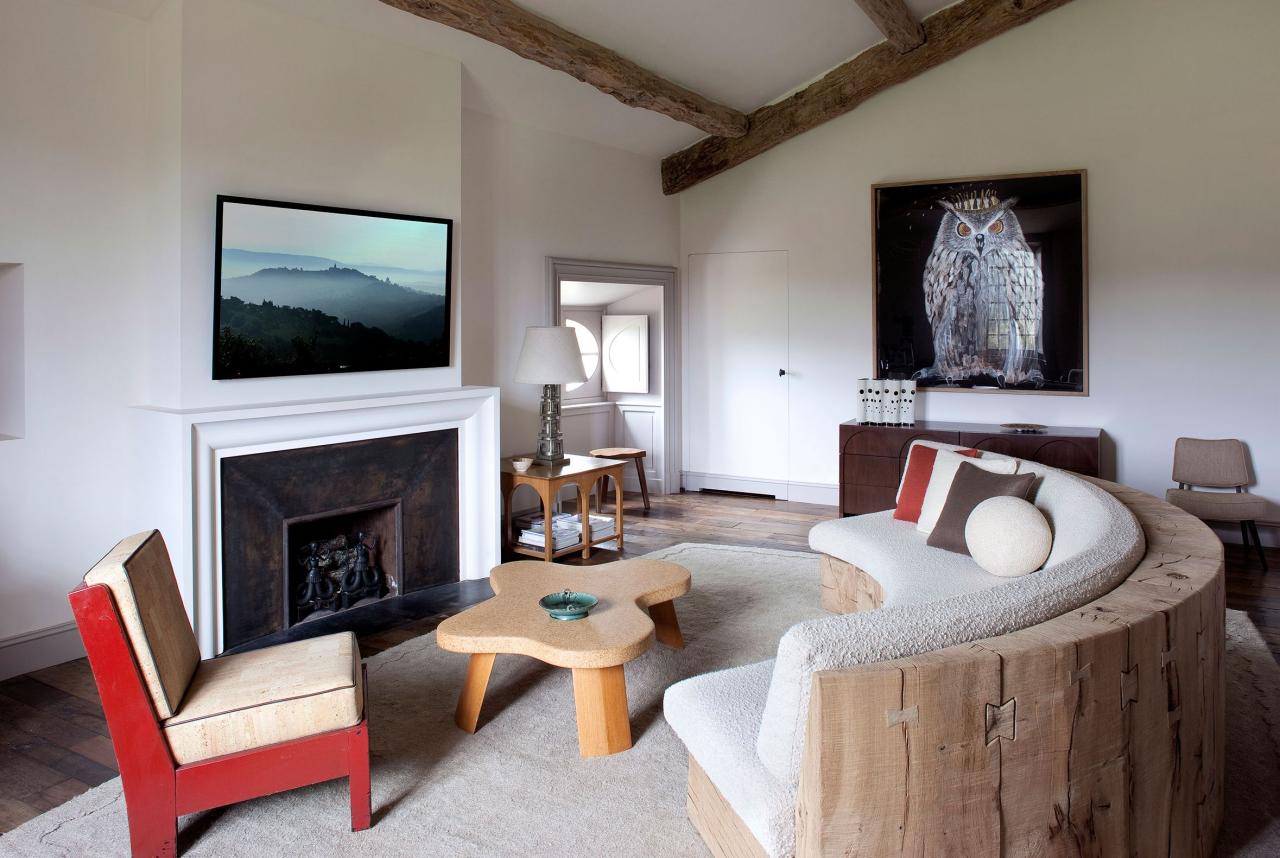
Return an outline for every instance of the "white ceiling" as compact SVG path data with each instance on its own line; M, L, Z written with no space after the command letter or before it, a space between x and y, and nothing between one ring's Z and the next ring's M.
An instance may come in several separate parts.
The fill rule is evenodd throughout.
M739 110L750 111L780 97L883 39L852 0L520 0L518 4L568 29L608 47L660 75ZM664 156L701 138L700 131L650 111L626 106L567 75L547 69L482 40L392 8L376 0L256 0L287 12L380 36L430 52L456 57L463 66L463 103L466 108L650 156ZM86 0L96 5L147 19L163 0ZM906 0L918 17L930 14L955 0Z
M570 281L561 281L561 305L565 307L596 307L610 304L647 289L658 289L662 286L650 284L628 284Z
M738 110L752 111L884 39L853 0L601 0L517 0L521 6L576 33L608 47L660 75ZM955 0L909 0L908 5L917 14L929 14Z

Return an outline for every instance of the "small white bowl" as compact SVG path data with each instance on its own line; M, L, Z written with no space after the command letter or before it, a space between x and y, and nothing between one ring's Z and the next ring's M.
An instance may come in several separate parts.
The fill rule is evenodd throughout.
M531 458L514 458L511 462L514 469L519 473L524 473L529 469L533 461Z

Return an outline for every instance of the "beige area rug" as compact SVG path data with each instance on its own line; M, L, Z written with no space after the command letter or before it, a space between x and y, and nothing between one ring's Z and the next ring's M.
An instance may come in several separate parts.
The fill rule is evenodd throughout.
M350 833L345 780L324 784L183 818L180 823L180 849L189 856L555 856L577 854L643 857L708 855L685 816L685 753L661 714L662 691L675 681L694 674L770 657L782 632L796 621L820 615L817 558L806 553L688 544L651 554L683 564L693 572L693 592L676 602L688 647L676 652L659 645L626 667L635 747L622 754L587 761L578 757L570 674L525 658L500 657L495 666L478 733L470 737L453 726L452 715L466 657L440 651L429 634L371 658L368 663L375 827L359 834ZM1228 744L1227 821L1221 841L1223 854L1280 855L1280 669L1243 613L1228 611ZM111 856L129 854L125 812L118 779L106 783L0 837L0 855Z

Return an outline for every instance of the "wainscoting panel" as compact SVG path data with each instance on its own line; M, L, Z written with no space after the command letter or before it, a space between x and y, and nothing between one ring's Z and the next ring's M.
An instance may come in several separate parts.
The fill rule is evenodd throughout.
M611 401L580 405L565 405L562 415L562 428L566 453L586 455L592 449L614 445L615 406Z
M647 455L644 461L648 486L651 493L660 494L665 493L664 478L664 450L662 406L656 405L618 403L619 422L617 440L618 446L632 447L646 450ZM639 482L632 468L626 470L625 490L630 491L639 491Z

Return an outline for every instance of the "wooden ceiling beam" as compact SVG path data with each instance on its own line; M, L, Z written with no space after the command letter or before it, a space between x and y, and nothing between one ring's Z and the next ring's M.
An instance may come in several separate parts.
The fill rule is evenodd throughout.
M937 66L1001 34L1065 4L1071 0L963 0L924 19L925 43L904 55L886 41L872 47L800 91L749 114L749 133L735 139L707 138L665 158L661 164L664 193L675 194L742 163L802 133L850 111L877 94Z
M506 0L380 0L385 4L437 23L469 33L557 71L562 71L610 95L625 104L658 112L695 127L715 137L741 137L749 128L746 115L660 77L605 47L581 37Z
M904 0L854 0L857 4L871 20L890 43L902 54L919 47L925 40L925 31L921 23L908 8Z

